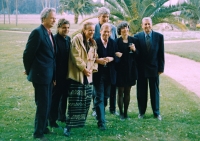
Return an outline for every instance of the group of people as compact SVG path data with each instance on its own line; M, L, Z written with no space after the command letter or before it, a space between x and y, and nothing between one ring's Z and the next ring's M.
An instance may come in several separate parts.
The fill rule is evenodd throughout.
M97 119L97 126L101 131L106 129L105 109L108 103L109 98L110 102L109 110L111 114L118 115L121 121L128 119L128 109L130 101L130 95L131 87L137 85L137 98L139 113L138 118L143 119L146 111L148 98L148 87L149 85L151 104L154 117L162 121L159 108L159 76L164 70L164 40L163 35L152 30L152 21L150 17L143 17L142 24L143 31L133 36L129 36L129 26L127 22L122 22L116 27L108 22L109 20L110 11L104 7L98 9L98 17L99 23L95 25L93 22L85 22L81 31L71 39L68 35L70 26L70 22L63 18L58 20L57 29L57 33L53 36L50 29L53 27L56 21L56 12L54 8L45 8L41 13L41 20L42 24L37 28L32 31L28 39L23 55L23 61L25 70L28 80L32 82L35 92L35 100L36 106L34 138L45 139L44 134L48 134L50 131L47 127L60 128L56 121L66 122L66 126L64 129L64 135L69 137L71 128L84 127L86 121L91 101L93 98L93 111L92 115ZM116 101L119 109L119 115L116 110Z

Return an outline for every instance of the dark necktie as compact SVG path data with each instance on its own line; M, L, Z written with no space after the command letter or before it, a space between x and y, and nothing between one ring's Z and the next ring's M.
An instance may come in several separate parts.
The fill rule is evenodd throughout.
M150 42L150 37L147 33L146 39L147 51L149 51L151 45Z

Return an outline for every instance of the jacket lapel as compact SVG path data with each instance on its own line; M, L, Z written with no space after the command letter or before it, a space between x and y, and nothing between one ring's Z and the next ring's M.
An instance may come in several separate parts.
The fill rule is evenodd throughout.
M53 47L48 34L47 31L43 25L41 25L43 30L46 41L48 45L49 48L50 46L50 49L54 55L54 52ZM52 38L55 46L55 42L53 37ZM52 36L52 35L51 34L51 36Z

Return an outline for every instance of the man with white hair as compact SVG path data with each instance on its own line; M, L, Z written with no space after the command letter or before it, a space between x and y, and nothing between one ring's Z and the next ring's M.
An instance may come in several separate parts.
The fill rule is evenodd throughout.
M110 14L110 10L105 7L101 7L101 9L100 7L97 14L99 22L99 23L95 25L95 32L93 38L96 39L100 37L101 36L100 31L101 27L104 23L108 23ZM115 84L111 86L110 97L110 105L109 109L111 114L118 115L119 115L116 111L116 88ZM111 39L115 40L117 37L116 27L114 25L110 24L111 27L110 36ZM93 112L92 115L95 116L96 116L95 108L93 108ZM95 97L94 95L93 98Z
M114 40L110 38L111 28L110 24L108 23L104 23L101 27L100 32L101 36L100 37L96 39L97 47L97 53L99 58L97 60L96 58L96 63L98 63L98 72L94 73L93 76L93 81L95 93L96 93L94 102L95 104L95 109L96 109L98 124L97 122L98 127L100 130L104 130L106 129L105 120L105 108L107 105L107 100L109 97L110 93L111 83L113 86L116 82L116 79L115 62L118 60L116 54L115 56L117 46L115 41Z
M154 117L158 119L158 120L162 120L160 113L159 104L160 93L159 90L159 77L164 71L164 65L165 61L164 54L164 39L163 35L159 33L152 30L152 19L149 17L144 17L142 20L142 25L143 31L135 35L135 37L139 39L139 44L140 44L138 60L137 62L138 66L138 70L137 91L137 97L139 113L138 117L139 119L143 119L147 108L148 94L148 86L149 84L150 93L151 105Z
M56 44L53 36L50 29L53 27L56 21L56 12L54 8L45 8L41 13L41 20L42 24L38 27L32 31L28 39L23 55L23 60L25 71L24 73L27 75L27 79L32 82L35 92L36 113L35 116L35 127L33 136L34 138L38 138L42 140L48 140L43 135L49 133L49 129L47 127L48 123L47 122L51 104L52 96L52 91L53 83L55 86L55 68L56 64L55 60L56 48Z

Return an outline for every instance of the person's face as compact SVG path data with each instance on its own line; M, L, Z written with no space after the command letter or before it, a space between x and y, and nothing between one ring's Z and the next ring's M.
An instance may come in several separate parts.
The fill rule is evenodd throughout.
M58 32L61 36L66 37L66 36L69 32L69 29L70 25L68 24L63 24L62 26L58 28Z
M127 27L122 27L121 30L121 35L123 36L127 36L129 33L129 28Z
M150 33L152 29L152 24L150 20L146 19L147 20L143 20L142 25L143 31L147 32L145 33Z
M101 25L108 22L109 18L109 14L103 14L98 17L99 21L99 22Z
M108 40L108 39L110 36L111 32L111 28L107 26L106 26L100 31L101 37L103 40Z
M94 33L94 29L95 29L94 25L88 25L86 29L84 31L85 36L87 40L93 38Z
M56 13L54 12L50 12L48 16L48 18L47 16L44 20L43 18L43 24L48 28L52 28L54 25L56 21Z

